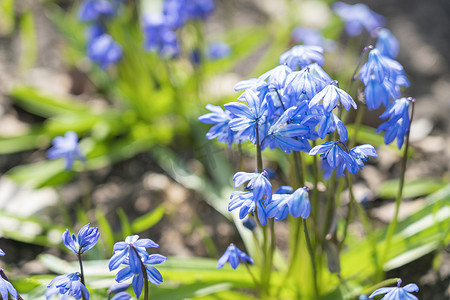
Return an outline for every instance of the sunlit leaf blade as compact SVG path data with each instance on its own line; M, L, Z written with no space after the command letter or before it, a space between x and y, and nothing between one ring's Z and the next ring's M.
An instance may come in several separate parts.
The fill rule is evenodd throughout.
M136 234L144 231L149 229L160 221L164 215L165 211L164 207L163 205L159 205L158 207L148 213L144 215L139 217L132 222L130 226L130 229L133 234Z

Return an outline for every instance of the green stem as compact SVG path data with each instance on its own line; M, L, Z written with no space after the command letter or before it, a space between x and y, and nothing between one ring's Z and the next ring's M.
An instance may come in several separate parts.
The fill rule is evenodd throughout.
M358 131L363 119L364 113L364 108L361 108L357 110L353 130L353 134L348 144L349 145L348 147L349 149L353 148L356 143L358 134Z
M393 235L395 231L397 225L400 206L402 199L403 189L405 177L408 156L409 142L410 133L411 125L413 119L414 113L414 107L415 99L410 98L412 108L411 111L411 115L410 122L406 136L405 145L401 166L401 173L398 192L397 194L396 201L394 217L393 221L389 225L387 231L386 240L386 244L385 249L380 262L383 265L386 261L390 246Z
M80 280L83 285L85 285L85 280L83 266L81 257L81 253L79 251L77 255L77 256L80 267Z
M336 176L334 171L331 177L328 182L328 193L326 206L325 213L324 227L322 229L322 234L321 239L323 244L325 242L325 238L329 231L333 216L333 212L335 205L334 200L335 186Z
M351 219L353 204L355 200L354 197L352 181L351 175L347 172L346 180L349 191L350 196L350 200L348 206L348 211L345 220L344 230L342 239L340 242L339 246L339 250L341 250L346 238L348 230L348 227Z
M246 262L245 264L246 268L248 271L252 279L257 287L260 288L260 284L259 282L254 275L249 266Z
M315 259L315 255L313 250L312 247L309 235L307 224L305 219L302 219L303 223L305 237L308 251L311 261L313 271L313 275L314 287L315 297L318 298L319 294L318 286L317 281L317 271Z
M140 260L141 270L144 279L144 300L148 300L149 298L149 287L147 275L146 268L141 259L138 260ZM131 248L133 249L137 256L138 257L140 258L140 256L136 249L132 246Z

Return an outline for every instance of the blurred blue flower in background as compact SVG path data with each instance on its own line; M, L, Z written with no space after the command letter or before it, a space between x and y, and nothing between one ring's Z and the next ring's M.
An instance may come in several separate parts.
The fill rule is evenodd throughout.
M88 57L93 61L99 65L102 69L106 70L110 66L116 63L122 56L122 48L110 35L105 33L90 41L88 45L87 52Z
M52 146L47 152L47 158L52 159L65 158L66 162L66 170L70 170L73 165L73 161L77 159L83 161L86 159L79 148L78 141L78 137L76 133L72 131L67 131L63 137L55 137L52 142Z
M207 45L205 51L207 57L212 60L215 60L227 57L231 54L231 49L229 45L223 42L212 42Z
M363 28L370 33L377 28L383 26L385 22L384 17L374 12L368 7L366 5L359 3L354 5L350 5L339 1L334 3L332 7L334 11L345 23L345 29L347 34L351 36L356 36L362 33Z
M382 55L394 59L398 54L399 48L399 44L397 39L396 38L388 29L384 28L380 28L376 30L375 29L374 34L377 39L376 47L375 48L379 50Z
M78 14L80 21L84 22L88 22L97 21L103 17L110 17L115 15L115 10L111 2L104 0L86 0L81 3Z
M177 57L180 51L180 48L176 34L173 28L169 26L166 22L165 16L160 13L151 13L153 14L148 14L143 17L143 28L145 40L144 41L144 48L148 51L157 52L161 57L166 58L172 58Z
M301 43L305 45L314 46L319 46L323 48L327 51L334 51L336 48L336 42L332 40L324 38L321 33L318 29L303 27L304 26L299 26L293 29L291 34L292 40L298 43Z
M410 293L419 291L419 289L417 285L412 283L407 285L403 287L400 287L402 281L400 278L397 282L397 287L386 287L375 290L369 297L369 299L373 299L375 295L379 295L386 294L381 300L418 300L418 298Z
M72 296L77 300L81 299L83 295L88 300L89 300L89 293L85 286L81 283L79 273L72 273L67 275L61 275L54 278L49 284L46 288L49 288L53 286L57 288L59 294ZM48 296L54 295L54 289L51 289L49 294L45 295Z
M254 260L250 257L244 252L239 249L232 243L231 243L226 250L223 255L219 259L217 265L217 269L218 269L222 268L227 261L228 261L233 269L236 269L240 262L241 263L246 263L253 264Z
M64 245L75 254L81 254L95 246L99 238L100 234L97 227L90 227L90 224L86 224L88 225L83 226L78 233L78 238L73 233L71 237L68 229L63 233L62 238Z
M5 253L1 248L0 250L0 256L4 256L5 254Z

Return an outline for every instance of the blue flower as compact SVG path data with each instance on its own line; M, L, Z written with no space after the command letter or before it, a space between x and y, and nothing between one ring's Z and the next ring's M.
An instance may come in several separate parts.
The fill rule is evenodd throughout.
M90 43L97 38L106 33L105 27L101 24L97 23L95 23L86 28L85 34L88 41L88 43Z
M110 2L106 0L84 0L80 6L78 14L80 21L87 22L96 21L103 17L107 17L114 16L115 12L114 8Z
M110 299L112 300L127 300L131 299L131 295L127 292L123 291L124 292L120 292L115 295Z
M113 255L109 263L109 267L110 271L117 269L126 259L129 259L129 264L134 274L139 273L141 269L141 261L145 260L149 255L145 248L157 248L160 246L149 239L139 239L139 235L127 236L124 242L118 242L114 244L113 251Z
M343 170L347 169L351 174L355 174L358 172L359 168L354 158L339 146L339 142L330 141L315 147L309 152L310 156L316 155L320 153L323 160L326 161L331 169L337 169L337 175L344 176Z
M397 39L396 38L388 29L384 28L381 28L377 30L376 29L375 33L377 40L376 47L380 52L383 56L386 56L393 59L398 55L399 48L399 44Z
M253 214L256 209L257 213L258 219L261 225L264 226L266 225L267 221L266 211L262 200L256 200L252 191L233 191L230 197L231 201L229 202L228 209L229 211L233 211L235 209L240 208L239 217L242 221L248 214Z
M247 255L247 254L239 249L232 243L228 246L228 247L225 252L219 259L217 265L217 269L218 269L222 268L227 261L228 261L233 269L236 269L240 262L241 263L246 263L253 264L253 259Z
M9 296L7 295L11 295L14 299L17 299L18 298L18 294L16 290L13 286L7 279L6 275L4 273L2 268L0 268L0 294L3 300L4 299L9 299Z
M384 22L384 18L380 15L376 13L371 10L365 5L359 3L354 5L350 5L339 1L334 3L332 7L334 11L345 23L345 29L347 34L351 36L356 36L361 33L363 28L367 30L370 33L377 28L383 26Z
M123 264L130 264L119 271L115 276L115 280L120 283L132 277L132 286L136 296L138 298L140 297L145 280L148 280L154 284L158 285L163 282L162 276L158 270L154 267L152 265L164 263L167 259L166 257L159 254L151 254L153 255L148 255L143 259L138 258L139 270L133 270L132 263L133 258L129 257ZM145 267L145 276L142 271L142 265Z
M105 70L110 66L116 63L122 56L122 48L110 35L105 33L94 39L89 42L87 49L87 54L89 58Z
M149 239L139 239L139 235L127 236L125 241L115 243L113 250L113 255L109 263L109 269L112 270L116 269L122 264L127 265L116 274L116 281L120 283L132 277L132 286L137 298L140 296L145 280L148 280L155 284L160 284L163 280L159 271L151 265L166 262L167 258L158 254L150 255L145 248L156 248L160 246ZM145 274L143 274L143 266L145 269Z
M407 285L403 287L400 287L400 286L402 282L400 279L397 282L397 287L387 287L378 289L373 292L369 297L369 299L373 299L375 295L379 295L386 294L381 300L418 300L418 298L410 293L419 291L419 289L417 285L412 283Z
M378 109L381 104L388 106L390 99L394 99L399 95L395 88L389 80L384 80L380 83L375 77L376 76L372 75L366 85L364 92L367 108L370 110Z
M289 50L282 54L279 59L279 64L285 64L293 70L301 69L312 63L316 63L322 66L324 62L323 53L323 48L318 46L298 45L293 47Z
M256 144L256 126L260 127L264 122L267 109L267 103L265 99L261 101L257 94L251 89L247 89L238 99L244 101L248 104L248 106L242 103L236 102L232 102L224 105L226 109L235 115L236 117L231 120L229 124L230 128L234 131L239 132L242 137L249 137L250 141L254 144ZM259 133L261 137L261 132L259 132ZM261 142L261 138L259 141Z
M308 151L312 148L306 138L309 137L310 130L307 126L299 124L293 123L288 123L289 119L291 119L293 115L297 110L297 107L294 106L287 109L270 128L267 135L264 139L263 148L268 145L271 149L278 147L288 154L291 150L296 151Z
M235 140L237 140L238 134L229 127L229 123L233 116L231 112L224 110L221 107L208 104L207 103L206 108L212 112L199 117L198 120L204 123L214 125L210 129L206 135L206 138L211 140L217 137L218 141L224 143L228 143L229 148Z
M4 256L5 254L5 253L1 248L0 250L0 256Z
M187 5L186 11L188 12L189 16L189 18L194 19L204 19L213 12L215 6L214 5L214 1L212 0L193 0L189 1L186 1Z
M229 45L223 42L216 42L212 43L209 43L206 48L206 55L209 59L214 60L215 60L227 57L231 54L231 49Z
M154 13L152 14L148 14L143 17L143 28L145 40L144 43L144 48L148 51L157 52L161 57L166 58L172 58L177 57L180 51L180 48L176 34L173 29L167 25L166 20L163 14Z
M74 234L71 236L68 229L63 233L62 238L64 245L75 254L81 254L95 246L99 238L100 234L97 227L90 227L90 224L86 224L88 225L83 226L78 233L78 239Z
M286 65L280 65L272 69L261 75L258 79L263 80L267 80L268 89L271 90L276 90L281 91L285 86L285 84L287 77L293 71Z
M326 112L331 112L337 105L339 101L344 107L348 111L352 105L354 109L358 108L355 102L350 95L343 90L338 87L337 81L333 81L332 83L328 85L313 97L309 103L309 107L310 109L314 107L321 101L323 102L323 106Z
M376 157L378 156L375 149L372 145L368 144L363 144L365 145L360 145L353 148L349 151L349 155L353 157L355 160L359 168L362 169L364 166L364 162L366 162L370 156L372 157Z
M266 209L268 218L274 218L278 221L286 218L289 213L294 217L301 217L305 220L310 215L311 207L308 194L308 189L305 187L297 189L294 193L290 194L273 194L273 201L268 205Z
M63 157L66 161L66 170L70 170L73 165L73 161L77 159L82 161L86 160L78 146L78 137L76 133L72 131L69 131L65 133L64 137L55 137L52 142L52 147L47 152L47 157L50 159L57 159Z
M55 287L57 286L52 285L51 287L48 287L45 293L46 300L47 299L49 299L56 295L58 295L60 296L56 299L63 300L69 300L70 298L71 297L67 294L60 295L59 288Z
M235 188L247 182L248 182L246 188L253 191L253 194L256 200L262 200L264 199L267 203L271 201L272 191L272 186L268 178L268 174L265 170L261 173L257 173L237 172L233 177L233 181L235 181Z
M316 77L310 72L309 68L305 68L300 71L296 71L289 74L286 80L285 87L285 93L288 97L292 97L296 100L294 101L311 100L324 86L324 82L320 78Z
M164 3L163 12L165 19L165 24L171 28L176 29L182 27L188 20L193 19L205 19L214 9L214 2L211 0L165 0Z
M321 66L316 63L314 63L307 66L307 67L312 75L314 77L319 79L321 83L322 89L327 85L331 83L332 81L331 77L325 72Z
M384 138L385 144L390 144L397 137L397 145L398 149L401 149L405 137L409 130L410 125L409 108L410 103L415 100L409 97L410 98L404 98L398 99L391 103L387 110L379 118L389 118L389 120L383 123L377 128L376 132L385 131L385 135Z
M56 277L51 281L47 287L49 288L54 285L59 290L59 294L72 296L78 300L82 298L82 294L88 300L89 300L89 293L85 286L81 283L79 273L72 273L67 275L61 275Z

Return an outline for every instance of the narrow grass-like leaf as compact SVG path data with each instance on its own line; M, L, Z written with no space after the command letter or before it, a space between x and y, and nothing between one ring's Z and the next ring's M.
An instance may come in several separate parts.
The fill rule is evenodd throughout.
M164 206L160 205L152 211L138 218L132 222L130 228L132 233L139 233L149 229L161 220L164 215L165 211Z

